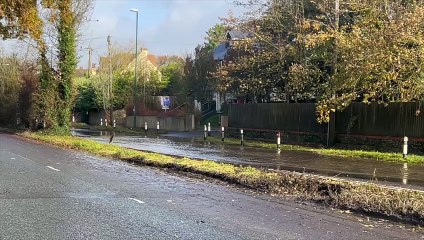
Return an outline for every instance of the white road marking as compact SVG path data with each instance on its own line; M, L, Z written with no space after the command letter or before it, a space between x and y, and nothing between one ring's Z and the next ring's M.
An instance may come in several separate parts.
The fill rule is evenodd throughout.
M61 171L57 169L50 166L45 166L48 168L52 170L60 172L58 171Z
M16 160L16 158L11 158L11 160Z
M142 201L134 198L127 198L129 199L137 202L141 204L142 204L146 203Z
M27 160L32 161L32 160L28 158L12 152L8 152L23 159Z

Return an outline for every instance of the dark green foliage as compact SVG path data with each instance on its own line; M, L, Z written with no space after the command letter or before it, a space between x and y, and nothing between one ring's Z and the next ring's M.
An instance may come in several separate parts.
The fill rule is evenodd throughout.
M162 74L162 81L167 84L166 88L163 91L163 95L170 95L175 96L186 95L187 93L187 87L184 80L184 60L180 58L175 58L174 60L170 61L165 65L160 68L160 70Z
M207 37L205 39L208 41L205 43L205 47L209 50L213 50L221 43L225 41L226 34L229 29L225 26L222 24L216 24L216 25L209 29L207 33Z
M72 9L72 0L62 0L58 5L58 9L60 12L60 18L57 30L59 34L58 44L59 58L58 68L60 75L57 88L58 98L57 119L59 128L70 129L70 119L72 103L72 87L73 75L77 65L76 48L76 28L74 24L74 13Z
M125 72L123 73L114 75L113 88L113 103L114 109L121 109L125 107L131 100L133 95L133 83L134 75L130 72Z
M82 79L84 80L78 82L76 88L77 86L77 94L75 106L75 109L80 112L85 112L98 108L96 91L95 90L92 84L89 79Z

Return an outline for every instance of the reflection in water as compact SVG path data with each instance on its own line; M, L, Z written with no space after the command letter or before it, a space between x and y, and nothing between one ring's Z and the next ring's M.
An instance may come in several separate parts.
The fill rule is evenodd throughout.
M402 178L402 183L406 185L408 182L408 178L409 174L408 171L408 167L407 163L404 163L403 166L402 170L401 168Z
M373 159L353 158L345 158L319 155L315 153L298 151L279 151L275 149L265 148L260 148L236 145L217 144L206 141L190 138L165 137L161 136L148 137L144 136L125 136L117 134L114 139L114 144L135 149L160 153L199 159L205 159L222 162L227 162L239 165L246 165L274 169L278 169L319 174L333 176L353 178L383 182L424 186L424 165L419 165L407 166L407 164L379 161ZM102 136L108 132L104 132L100 137L100 132L74 131L77 135L87 137L100 142L108 142L110 138Z

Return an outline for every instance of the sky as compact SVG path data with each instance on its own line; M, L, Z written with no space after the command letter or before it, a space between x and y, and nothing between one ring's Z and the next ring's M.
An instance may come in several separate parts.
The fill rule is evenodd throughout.
M88 63L88 50L81 50L89 47L93 48L93 63L98 63L99 56L107 55L107 36L111 35L113 44L125 48L129 48L135 44L136 13L128 11L133 8L139 9L139 45L148 49L149 53L157 55L177 55L184 56L191 53L198 44L202 44L207 30L215 24L219 22L219 17L227 17L230 10L236 14L240 12L240 8L234 6L233 0L95 0L94 9L91 16L91 20L82 27L78 54L80 57L79 66L87 67Z

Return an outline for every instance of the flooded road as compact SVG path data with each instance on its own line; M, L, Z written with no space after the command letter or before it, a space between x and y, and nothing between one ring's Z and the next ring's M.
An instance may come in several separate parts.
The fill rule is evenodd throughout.
M300 151L282 151L280 152L276 149L262 148L212 143L200 139L194 135L189 138L181 137L177 134L169 134L158 136L125 136L115 135L113 143L117 145L140 150L191 158L210 160L235 164L251 166L277 170L281 169L286 170L311 173L329 176L342 177L366 180L372 180L384 183L414 187L424 187L424 165L411 165L400 163L391 163L369 159L353 158L349 159L330 156L324 156L313 153ZM99 142L108 143L109 139L107 132L79 130L74 130L74 134L83 137L87 137Z
M327 239L422 239L423 233L414 226L328 208L308 203L303 203L290 198L279 198L231 187L206 180L187 177L147 167L141 167L123 162L94 156L78 151L72 151L26 140L12 135L0 134L0 239L171 239L221 239L225 240L252 239L300 239L304 240Z

